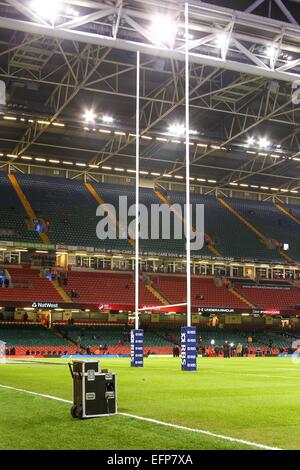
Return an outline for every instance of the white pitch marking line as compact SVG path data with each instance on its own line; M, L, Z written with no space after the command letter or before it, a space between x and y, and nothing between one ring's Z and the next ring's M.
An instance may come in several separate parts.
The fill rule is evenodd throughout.
M207 431L174 424L150 418L147 418L139 416L126 413L119 413L117 414L135 419L148 422L181 430L197 433L208 436L232 442L243 444L248 446L262 449L267 450L282 450L282 449L240 439L218 434ZM50 395L40 393L17 388L10 386L0 384L0 387L3 388L12 390L33 395L58 401L71 404L72 401Z
M20 392L26 393L28 394L37 396L50 399L67 403L73 403L72 401L57 397L50 395L40 393L26 390L17 388L10 386L0 384L0 387Z
M184 426L168 423L163 421L155 420L156 419L142 417L125 413L118 413L124 416L134 418L140 420L151 422L157 424L174 428L192 432L198 433L212 437L232 442L235 442L262 449L267 450L281 450L283 449L268 446L240 439L222 435L199 429L191 428Z

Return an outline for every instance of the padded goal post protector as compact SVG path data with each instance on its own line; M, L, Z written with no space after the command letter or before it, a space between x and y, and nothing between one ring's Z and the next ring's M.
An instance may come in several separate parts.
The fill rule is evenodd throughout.
M132 329L131 332L131 366L134 367L143 367L144 347L144 331L141 329Z
M0 341L0 363L5 363L6 361L6 343L1 340Z
M196 327L182 327L181 330L181 369L184 371L197 371L197 361L196 338Z

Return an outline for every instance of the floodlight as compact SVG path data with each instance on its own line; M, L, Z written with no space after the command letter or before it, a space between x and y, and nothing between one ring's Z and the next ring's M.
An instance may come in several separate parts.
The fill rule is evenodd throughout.
M247 143L249 146L253 146L255 143L255 138L253 137L248 137Z
M150 28L150 32L153 38L153 42L160 43L170 46L172 45L176 37L178 26L174 20L171 16L163 15L156 15L152 20Z
M108 115L104 115L102 118L102 121L105 123L110 124L114 122L114 118Z
M84 119L86 123L93 123L95 121L96 115L93 110L86 110L84 114Z
M214 345L215 344L215 340L211 340L211 345Z
M225 32L218 32L216 35L216 40L217 46L221 49L222 49L226 46L226 42L228 38L228 34Z
M65 12L67 15L76 17L79 16L79 12L71 7L69 6L68 6L65 11Z
M266 148L270 146L270 143L267 138L260 138L258 142L260 148Z
M182 124L177 123L169 126L168 133L171 135L179 137L185 135L185 126Z
M276 56L278 50L275 46L271 45L266 48L266 54L270 59L274 59Z
M33 0L30 4L30 8L40 17L50 21L54 22L59 15L61 11L62 7L61 1L59 0Z

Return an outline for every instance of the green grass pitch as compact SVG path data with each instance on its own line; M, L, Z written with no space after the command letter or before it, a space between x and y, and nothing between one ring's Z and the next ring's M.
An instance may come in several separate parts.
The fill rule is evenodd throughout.
M300 365L293 364L290 358L266 358L198 359L198 372L181 372L179 359L169 358L147 358L143 369L130 368L128 359L107 359L101 360L101 366L117 373L118 379L118 396L119 412L137 415L188 427L283 449L300 449ZM252 449L247 445L189 431L167 427L121 415L87 420L75 420L71 418L69 404L0 387L0 449L138 449L162 450L217 449ZM72 400L72 382L66 361L50 360L58 364L0 364L0 384Z

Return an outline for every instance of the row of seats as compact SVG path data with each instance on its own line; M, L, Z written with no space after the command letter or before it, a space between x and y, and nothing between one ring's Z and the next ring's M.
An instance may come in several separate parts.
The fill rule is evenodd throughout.
M27 216L25 211L11 183L6 175L0 172L0 202L1 200L0 209L0 239L8 241L22 241L27 242L40 243L40 239L37 233L29 231L25 221Z
M115 304L134 305L135 299L135 287L133 274L109 272L96 272L68 271L68 284L64 287L69 295L74 289L77 293L76 302L91 304ZM10 301L31 302L36 301L61 302L62 298L53 285L48 279L40 277L39 271L28 267L8 268L12 281L12 287L0 289L0 301ZM300 304L300 291L299 287L284 288L256 287L251 284L236 283L235 290L244 298L251 302L254 306L265 309L285 310ZM213 278L192 277L191 281L192 297L192 306L207 307L250 308L245 302L224 286L219 287L215 285ZM182 276L157 275L149 276L153 288L170 303L181 303L186 301L186 278ZM140 281L140 305L145 306L161 305L161 301Z
M54 177L18 174L16 177L24 193L37 216L49 221L49 237L51 242L79 246L88 246L117 251L132 252L133 248L126 240L99 240L96 234L96 226L100 219L96 215L97 203L82 181ZM275 261L282 259L279 253L274 249L268 249L261 240L213 196L191 193L191 202L193 206L193 216L195 216L196 204L204 204L205 218L205 232L222 255L231 257ZM227 199L231 206L242 216L254 225L268 238L290 244L289 255L296 260L300 260L300 247L298 241L300 233L300 225L280 212L272 202L264 202L242 199ZM40 242L37 233L28 230L25 222L26 214L6 174L0 174L0 197L3 202L0 209L0 239L5 240ZM92 182L93 186L102 199L115 207L118 217L119 196L127 196L128 205L135 204L135 192L133 186L106 184ZM142 253L161 255L185 255L185 241L173 239L169 240L141 240L140 248ZM151 206L162 203L152 189L140 188L140 202L148 208L149 233L151 225ZM182 206L185 202L185 193L172 191L164 193L170 203L176 203ZM205 245L201 250L193 252L194 256L206 256L212 254ZM300 208L296 206L286 206L296 217L300 215ZM120 232L126 234L127 228L123 227Z
M12 283L12 288L4 288L0 289L0 301L26 301L31 302L36 301L61 302L62 299L49 280L40 277L38 270L31 269L27 267L19 268L9 268L8 271L11 277Z
M270 202L248 200L244 199L230 199L230 203L233 208L258 229L259 229L266 238L289 244L289 256L293 259L300 260L300 247L299 243L300 229L300 225L298 224L278 210L274 204ZM272 250L273 251L267 250L275 257L280 258L279 254Z
M108 303L112 304L116 303L129 305L134 304L135 291L133 274L111 273L99 273L70 271L68 274L68 290L76 289L78 296L78 302L95 303ZM140 302L144 305L157 305L160 303L147 288L140 282Z
M48 330L38 325L19 325L13 324L9 325L0 323L0 339L6 343L8 348L16 347L16 354L21 354L18 348L22 348L24 355L28 351L39 351L43 354L50 354L57 351L75 353L81 347L90 347L91 351L100 350L106 345L110 354L128 353L130 344L130 330L121 326L91 326L73 325L57 326L53 329ZM197 343L199 347L209 347L214 340L214 346L222 346L226 341L235 345L240 344L253 348L261 347L266 348L271 347L278 348L291 347L292 339L284 336L277 332L260 330L228 329L214 328L206 329L197 326ZM180 344L180 328L165 328L161 327L149 328L145 327L144 332L144 348L168 348L169 353L175 344ZM70 339L75 344L70 346ZM250 336L252 341L247 341Z
M190 198L193 205L193 217L196 221L196 204L204 204L204 209L205 231L209 236L215 247L219 250L222 255L238 258L265 260L280 260L280 255L274 250L269 250L257 236L250 230L234 215L219 202L214 196L191 193ZM167 197L173 202L185 204L185 194L181 192L168 192ZM232 201L230 198L229 202L231 205Z
M277 332L263 331L259 330L229 329L212 328L208 330L197 326L197 345L204 347L210 347L214 340L214 346L222 346L226 341L230 344L236 345L240 342L243 346L252 347L269 347L271 339L272 347L279 348L287 347L291 346L292 340L289 338L284 338ZM154 330L156 334L174 343L180 344L180 330L174 328L168 329L158 328ZM252 337L252 342L248 342L248 337Z
M77 344L79 344L84 347L98 347L106 345L110 346L128 346L130 343L130 330L115 326L93 327L77 325L73 326L61 326L62 325L56 327L64 337L69 339ZM144 335L144 342L145 346L169 346L173 343L171 340L156 334L155 332L145 330Z
M240 286L236 286L236 290L258 307L265 309L271 309L286 310L297 305L300 305L300 289L298 288L284 289L276 288L263 288L244 286L238 285Z
M58 347L58 346L62 347L69 346L69 344L66 340L59 336L55 334L55 332L40 325L26 325L6 324L0 324L0 339L5 342L7 346L11 346L18 347L16 346L36 347L40 348L45 346Z
M249 308L244 302L233 294L225 287L216 287L212 278L199 278L193 277L191 281L192 301L192 305L197 306L221 307L242 308ZM186 278L177 276L156 276L153 278L157 281L152 285L167 299L172 303L178 303L186 301Z

